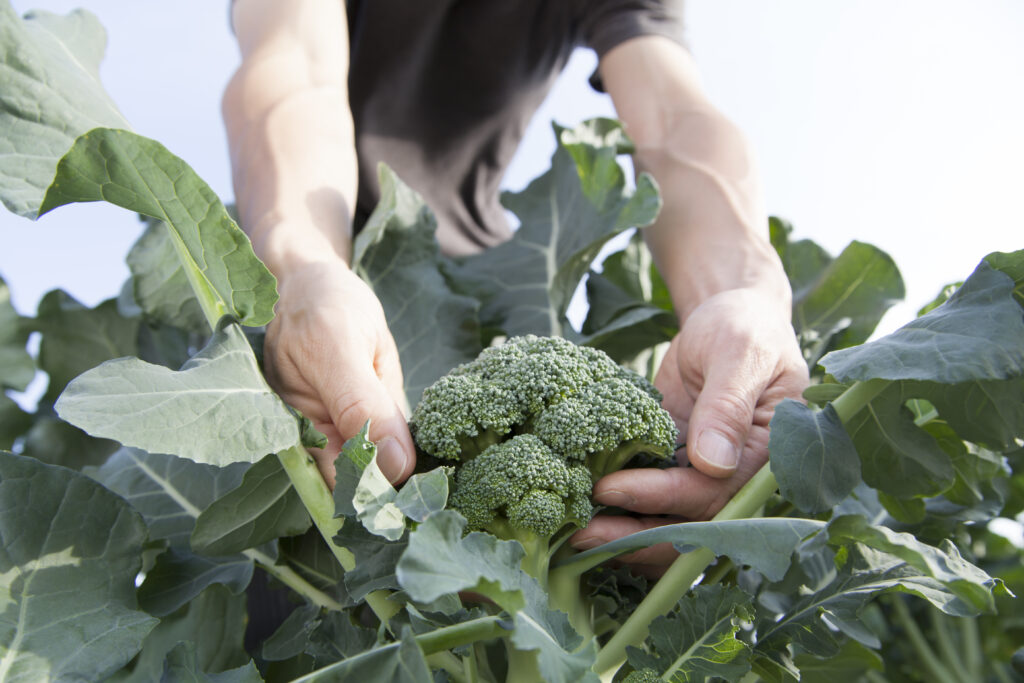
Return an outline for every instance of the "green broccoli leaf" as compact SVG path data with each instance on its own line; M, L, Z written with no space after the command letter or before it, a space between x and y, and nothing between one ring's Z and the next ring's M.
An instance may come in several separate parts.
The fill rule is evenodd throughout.
M792 554L804 539L822 530L826 523L807 519L785 518L763 518L705 522L693 522L665 525L632 534L575 555L555 567L561 569L589 567L620 555L632 552L660 543L671 542L681 553L700 547L708 548L717 555L728 556L740 565L748 565L773 580L781 579L789 567Z
M226 316L249 326L265 325L271 320L277 296L275 279L255 255L251 244L213 192L186 163L155 141L121 130L98 128L81 135L57 166L57 173L40 207L40 215L59 206L74 202L105 201L162 221L171 231L173 244L210 326Z
M141 308L147 319L157 324L174 326L197 333L205 334L209 333L209 326L190 283L185 266L178 258L169 228L154 218L144 217L145 229L127 255L126 260L132 275L129 284L133 301Z
M893 380L921 380L952 384L982 380L998 380L1024 375L1024 345L1019 344L1024 335L1024 320L1013 296L1015 284L1010 277L983 262L947 302L889 335L857 347L829 353L821 362L827 371L841 382L879 378Z
M447 260L441 256L435 235L436 219L420 196L403 183L390 168L382 164L379 170L381 199L354 243L353 268L373 289L384 309L386 319L399 351L407 399L412 406L417 403L424 388L452 368L475 357L482 347L478 318L479 303L473 298L455 293L442 275Z
M30 325L32 330L41 333L39 356L39 366L50 378L43 402L54 403L69 382L78 376L108 360L137 355L140 324L139 318L126 318L120 314L116 300L110 299L93 308L86 307L62 290L53 290L45 295L39 305L37 315Z
M64 16L39 11L29 13L22 20L7 2L0 4L0 63L5 74L0 100L0 135L3 151L0 155L0 200L13 212L26 217L35 217L47 188L53 180L58 161L79 135L96 126L128 128L128 124L100 83L99 68L106 45L106 33L94 15L81 9Z
M246 664L233 669L216 673L208 673L203 670L199 659L198 646L191 642L182 642L176 646L168 653L160 680L161 683L177 683L185 681L192 683L262 683L263 679L255 665L251 660Z
M102 680L126 664L135 654L158 621L136 607L135 579L141 567L141 556L147 529L141 517L122 499L92 480L67 468L47 465L30 458L0 452L0 538L4 539L0 553L0 603L4 615L0 635L0 680L36 681L74 679Z
M209 555L226 555L264 544L282 536L293 536L305 532L311 525L310 517L276 455L269 455L253 465L245 473L239 486L211 503L197 516L191 536L191 546L197 552Z
M845 545L856 542L898 558L921 573L937 581L977 612L994 612L993 589L1000 583L983 570L963 559L954 545L947 540L940 549L920 542L910 533L894 531L884 526L870 524L865 518L859 515L844 515L835 518L829 522L827 531L830 544Z
M192 552L190 542L196 519L205 508L241 484L247 466L240 464L219 468L168 455L151 454L127 447L114 454L94 475L101 483L127 500L148 521L150 541L164 541L169 548L157 558L156 566L148 572L140 593L149 611L163 615L175 612L213 583L223 583L236 593L244 589L251 579L254 559L261 558L272 563L272 558L260 550L253 549L225 556L203 557Z
M522 222L510 241L463 260L450 274L459 290L482 299L481 321L486 327L500 329L508 336L526 334L559 335L571 330L564 316L575 289L604 244L622 231L653 223L661 204L653 178L645 174L638 177L636 191L627 190L624 173L616 158L626 147L627 142L620 125L607 119L594 119L571 130L555 126L555 133L559 143L553 156L551 170L532 182L522 193L504 195L503 202Z
M253 352L240 328L232 323L216 333L207 346L177 372L132 358L115 360L88 371L69 384L57 403L57 412L64 419L94 435L108 438L155 453L168 453L215 465L258 461L268 453L284 450L299 441L298 423L281 399L270 389L259 370Z
M34 361L26 348L29 332L27 321L22 319L10 302L10 292L5 282L0 277L0 390L9 389L23 392L35 375L36 369Z
M860 463L854 444L831 405L817 412L795 400L786 399L776 407L771 423L769 446L771 470L779 484L780 492L803 512L814 513L826 511L848 495L861 480Z
M752 620L751 596L739 589L717 586L699 586L679 603L678 610L667 616L658 618L650 626L651 653L630 647L628 654L630 664L637 669L651 669L658 673L663 680L683 683L704 681L708 677L718 677L727 680L739 680L750 668L748 646L736 637L743 622Z
M242 645L247 618L246 599L244 595L234 595L224 586L214 584L207 588L195 599L173 614L165 616L144 641L142 650L130 664L106 680L110 683L148 683L160 679L167 654L181 641L195 644L196 665L202 671L221 671L246 664L249 658Z

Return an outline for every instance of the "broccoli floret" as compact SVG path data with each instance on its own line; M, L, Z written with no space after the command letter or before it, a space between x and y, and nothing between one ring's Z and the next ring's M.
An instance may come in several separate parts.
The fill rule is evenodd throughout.
M628 675L621 683L662 683L663 680L654 669L645 668L643 669L635 670Z
M532 435L524 434L492 446L456 470L454 490L448 505L467 518L467 530L485 530L506 540L515 539L528 551L524 569L542 581L550 555L549 546L552 537L568 525L584 527L594 512L590 501L591 483L589 471L582 464L569 462L553 453L540 439Z

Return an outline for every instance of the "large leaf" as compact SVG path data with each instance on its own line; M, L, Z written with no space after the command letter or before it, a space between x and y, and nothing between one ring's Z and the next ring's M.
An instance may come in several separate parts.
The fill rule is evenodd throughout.
M100 84L99 67L106 45L106 34L93 14L80 10L63 17L44 12L32 12L22 21L7 2L0 4L0 199L12 212L28 217L35 217L59 160L79 135L97 126L129 127Z
M49 385L43 399L49 403L55 401L68 383L76 377L107 360L135 355L138 350L139 319L124 318L119 312L116 300L110 299L93 308L85 307L62 290L55 290L46 294L40 303L36 319L32 322L32 329L42 334L39 355L39 366L49 375Z
M778 405L772 418L769 443L771 470L779 484L780 492L800 509L809 513L818 513L829 509L849 494L860 481L860 462L855 447L833 408L826 406L822 411L813 411L804 404L788 399Z
M286 449L299 441L298 422L277 395L266 385L250 347L239 327L233 323L219 331L204 349L177 372L131 358L112 361L86 373L71 383L59 399L56 408L61 417L93 435L114 439L125 445L156 453L168 453L215 465L225 465L235 462L255 462L269 453Z
M10 301L10 292L5 282L0 277L0 389L11 389L22 392L35 376L35 363L26 348L29 331Z
M24 411L11 399L4 394L0 394L0 450L10 450L15 440L31 427L33 420L32 415Z
M233 669L216 673L207 673L202 667L200 648L193 642L184 642L179 644L168 653L160 680L161 683L262 683L263 679L255 665L252 661Z
M183 329L204 333L210 330L188 278L186 267L179 259L169 229L156 219L147 219L145 230L128 253L126 260L132 275L130 284L133 299L149 319L159 324L176 326Z
M754 651L756 658L765 658L785 669L791 669L790 644L808 654L827 657L836 655L847 635L877 647L877 640L861 624L860 612L875 596L894 591L908 593L921 597L948 614L967 616L976 613L938 581L892 555L861 546L852 547L843 567L837 568L828 562L826 576L813 578L803 575L798 566L794 566L786 580L779 584L766 586L759 597L760 612L756 628L757 642Z
M845 426L860 456L863 480L873 487L897 498L937 495L953 484L955 474L951 459L931 435L916 425L915 416L905 404L913 397L906 393L906 383L896 382L889 385L863 408L848 420Z
M829 543L846 544L855 541L899 558L925 575L935 579L967 604L979 612L994 611L993 587L997 584L986 572L963 559L954 545L947 541L941 549L919 542L911 533L897 532L883 526L873 525L860 515L845 515L833 519L828 526Z
M832 352L821 360L824 368L841 382L879 378L894 380L904 379L933 381L950 384L982 380L999 380L1024 375L1024 316L1013 298L1014 280L983 262L947 302L889 335L858 347Z
M558 335L570 329L564 317L574 291L603 245L615 234L653 222L661 205L653 179L647 175L639 176L635 193L627 190L624 174L615 157L629 148L620 125L607 119L595 119L572 130L555 127L559 144L552 159L552 169L532 182L523 192L504 196L503 202L522 222L511 240L465 260L453 275L461 290L482 298L481 320L486 326L502 330L509 335L529 334Z
M821 530L825 523L813 520L793 518L763 518L710 522L690 522L662 526L635 533L575 555L562 566L579 563L592 564L661 543L670 542L682 553L699 547L707 547L717 555L729 556L739 565L748 565L773 580L781 578L789 567L791 554L805 538Z
M749 650L746 644L736 638L742 621L749 621L752 617L750 605L751 596L738 589L716 586L699 586L682 600L677 611L657 619L650 626L651 653L631 648L628 654L630 664L637 669L652 669L664 680L679 683L704 680L708 677L719 677L728 680L737 680L749 670Z
M25 683L48 680L101 680L129 662L157 621L136 608L135 579L139 571L146 528L141 518L121 499L88 478L64 468L47 465L30 458L0 452L0 611L0 680Z
M188 165L157 142L126 131L100 128L81 135L58 164L57 172L40 208L40 214L72 202L105 201L165 222L171 233L171 241L208 321L230 316L246 325L259 326L271 321L277 296L275 279L255 255L248 239L231 218L219 199Z
M360 654L316 671L295 681L295 683L321 681L355 682L422 683L430 683L434 681L422 650L416 642L410 631L406 630L400 641L372 649Z
M168 455L151 454L126 447L114 455L94 474L99 481L125 498L146 520L149 526L151 540L164 542L170 547L157 558L156 566L147 573L141 595L148 610L163 615L174 613L213 583L225 584L236 594L244 589L251 579L254 560L268 560L259 550L216 557L197 556L191 551L190 540L196 520L203 509L240 485L246 467L240 464L219 468Z
M821 337L828 337L834 334L839 338L831 344L840 348L863 343L870 335L886 311L903 298L905 291L901 276L891 257L877 247L854 240L811 281L794 291L793 314L794 326L798 333L815 332Z
M197 666L203 671L216 672L245 664L248 659L243 647L243 637L247 620L246 599L241 595L233 595L222 586L213 585L180 610L161 619L159 624L148 635L138 656L126 667L107 680L111 683L150 683L160 678L167 654L180 642L194 643Z
M396 340L402 366L406 395L410 405L416 405L424 389L456 365L472 360L482 350L477 313L480 304L474 299L454 293L440 272L443 261L435 235L436 220L419 195L402 183L391 169L383 165L379 169L381 199L355 242L353 265L357 273L369 283L383 306L389 329Z
M120 446L116 441L95 438L74 426L52 415L37 414L27 432L21 446L21 453L50 464L59 465L80 471L87 467L102 465Z
M238 487L212 503L198 516L191 538L191 546L198 552L210 555L223 555L238 552L267 543L279 537L297 535L306 531L311 523L309 515L277 457L271 454L248 469Z

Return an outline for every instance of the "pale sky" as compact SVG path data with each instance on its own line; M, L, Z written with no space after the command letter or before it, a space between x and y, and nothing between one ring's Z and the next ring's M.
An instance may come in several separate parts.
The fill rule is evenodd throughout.
M891 329L903 323L945 283L965 277L986 252L1024 248L1024 4L1015 0L862 0L846 2L811 0L688 0L687 37L711 98L750 138L759 161L770 212L793 222L797 237L812 237L835 254L854 238L886 249L904 272L909 300L882 324ZM219 109L220 94L239 57L228 27L227 2L134 0L16 0L17 11L38 7L62 13L81 5L96 13L109 32L109 48L101 75L113 97L138 133L157 139L192 165L225 201L231 201L229 169ZM60 286L90 306L116 294L128 273L122 258L140 231L133 214L97 204L63 207L36 223L0 212L0 267L19 312L30 315L44 292ZM585 82L596 62L591 52L579 52L532 126L506 183L517 188L546 168L552 147L551 119L568 126L590 116L613 114L608 99L591 91Z

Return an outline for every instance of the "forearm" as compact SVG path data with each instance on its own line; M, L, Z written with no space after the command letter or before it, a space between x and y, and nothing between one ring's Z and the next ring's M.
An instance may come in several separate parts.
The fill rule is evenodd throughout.
M676 308L682 318L707 299L723 291L740 288L760 289L788 315L790 292L785 274L769 240L761 186L746 137L706 99L692 57L678 44L656 35L629 40L608 53L601 63L601 75L636 149L634 160L638 172L648 171L659 183L664 204L656 224L644 231L660 270L665 277Z
M252 240L257 253L279 277L317 261L347 261L350 255L351 220L356 194L357 171L347 89L347 29L339 2L316 0L279 4L262 0L238 0L235 5L235 24L244 60L226 88L223 103L223 113L228 136L236 198L241 224Z
M634 159L637 171L650 173L660 184L664 205L657 222L644 232L660 271L664 276L677 311L684 320L692 310L711 297L727 290L745 288L759 290L788 317L791 299L788 282L779 260L769 240L760 184L748 145L739 131L714 109L698 108L680 112L663 140L645 140L639 144Z

